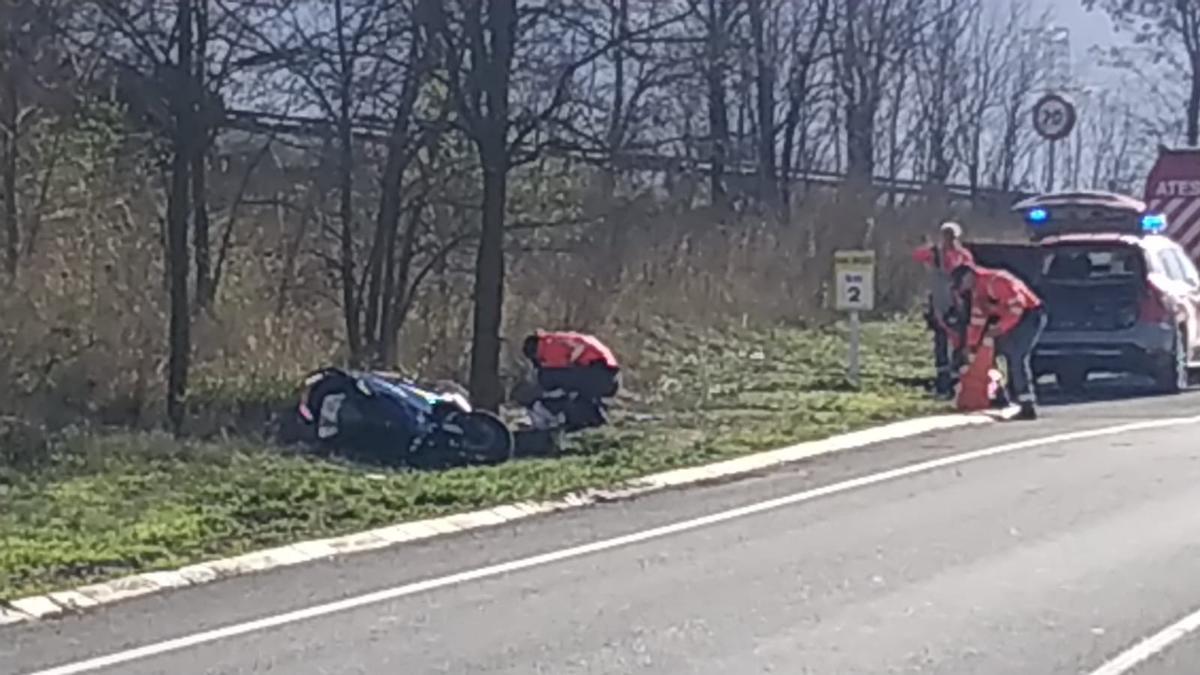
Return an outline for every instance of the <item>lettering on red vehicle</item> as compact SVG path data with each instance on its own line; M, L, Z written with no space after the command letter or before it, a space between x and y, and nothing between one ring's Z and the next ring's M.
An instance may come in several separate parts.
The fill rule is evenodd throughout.
M1200 180L1168 180L1160 182L1154 192L1154 196L1161 197L1193 197L1200 196Z

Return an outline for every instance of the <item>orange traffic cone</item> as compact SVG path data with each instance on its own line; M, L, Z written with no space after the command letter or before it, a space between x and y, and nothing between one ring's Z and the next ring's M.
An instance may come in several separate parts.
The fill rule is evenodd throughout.
M977 411L986 410L991 407L996 384L992 374L995 363L995 348L993 339L985 338L968 363L961 369L956 398L956 408L961 411Z

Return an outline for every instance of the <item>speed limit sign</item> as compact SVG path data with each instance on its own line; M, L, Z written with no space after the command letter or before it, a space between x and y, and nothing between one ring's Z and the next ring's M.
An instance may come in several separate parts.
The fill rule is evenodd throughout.
M1034 128L1040 136L1049 141L1057 141L1066 138L1073 130L1077 120L1075 107L1067 100L1058 94L1047 94L1036 103L1033 109L1033 118Z

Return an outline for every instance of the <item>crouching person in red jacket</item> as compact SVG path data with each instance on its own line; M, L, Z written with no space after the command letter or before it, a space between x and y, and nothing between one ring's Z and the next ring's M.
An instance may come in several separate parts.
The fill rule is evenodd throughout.
M541 428L552 426L560 419L568 431L604 425L607 421L603 399L615 396L619 388L620 366L613 352L595 336L574 332L554 332L538 331L524 340L523 351L534 367L541 392L531 409L534 426Z
M973 351L988 337L994 338L996 351L1004 357L1007 364L1011 395L1021 406L1020 419L1036 419L1036 398L1031 360L1036 345L1046 325L1047 319L1041 299L1022 281L1006 271L963 265L954 270L952 277L955 291L970 302L970 319L966 336L966 348Z

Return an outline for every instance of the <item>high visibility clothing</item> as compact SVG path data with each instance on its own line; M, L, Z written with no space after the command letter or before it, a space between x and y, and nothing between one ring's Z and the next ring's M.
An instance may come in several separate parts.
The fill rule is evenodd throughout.
M957 304L952 290L951 273L958 267L964 265L973 265L974 261L970 251L960 244L955 244L948 248L936 245L919 248L913 254L913 258L928 269L929 281L931 320L937 323L949 334L957 337L957 331L947 324L946 319L949 313L954 310Z
M1024 282L1006 271L976 268L976 281L971 300L971 314L967 334L967 344L974 347L980 344L990 323L995 335L1004 335L1017 326L1026 312L1042 307L1042 301Z
M616 357L610 349L594 336L575 332L539 332L535 335L538 339L536 356L538 368L569 368L575 366L588 366L599 364L615 369L619 367Z
M955 269L963 265L974 265L974 258L970 251L960 243L956 243L949 248L945 248L939 245L931 245L920 247L913 252L913 259L918 262L931 268L938 269L947 274L951 273Z

